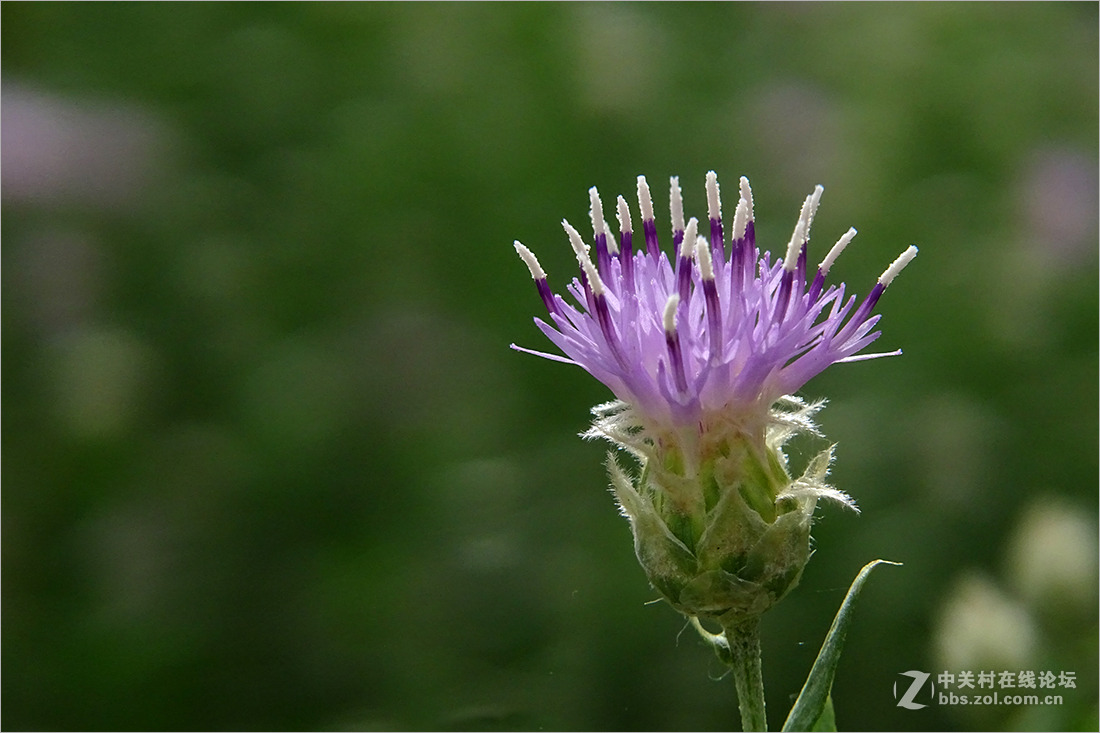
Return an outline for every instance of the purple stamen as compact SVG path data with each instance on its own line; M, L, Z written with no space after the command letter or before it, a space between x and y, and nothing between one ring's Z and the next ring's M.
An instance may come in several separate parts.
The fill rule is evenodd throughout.
M750 219L746 225L744 240L745 246L745 251L752 259L755 255L755 251L756 247L755 242L755 231L754 220Z
M690 257L682 253L677 258L676 276L677 280L677 293L683 302L688 302L689 290L691 281L692 261Z
M721 308L716 284L713 278L703 279L703 287L706 309L709 346L709 363L713 365L720 362L722 355L722 321Z
M619 341L612 322L606 296L602 292L594 296L596 316L602 333L616 360L623 369L628 369L628 365L622 353Z
M714 260L717 262L725 262L724 238L723 225L721 219L712 219L709 220L710 226L710 242Z
M607 236L604 232L600 232L595 235L595 244L597 255L597 266L599 274L605 279L609 279L611 273L610 268L611 256L609 252Z
M740 276L742 289L746 290L750 287L755 274L754 269L757 263L758 257L755 242L755 229L754 222L750 219L746 224L744 237L741 241L740 254Z
M632 247L632 233L629 231L625 231L620 234L620 246L619 257L621 266L623 281L623 292L632 292L635 290L634 279L634 267Z
M837 338L841 340L846 340L867 320L885 289L885 286L881 282L877 282L868 295L839 331Z
M781 324L786 314L791 292L794 273L788 270L784 270L781 279L779 290L776 299L776 310L773 322L777 324Z
M541 278L536 281L537 290L547 309L550 314L560 314L553 294L549 286L546 278Z
M649 257L657 258L659 254L659 246L655 220L650 219L648 220L643 220L643 231L647 249L647 253Z
M819 268L811 285L806 297L807 302L812 302L816 301L823 287L825 279L825 273Z
M858 313L862 312L864 320L869 315L871 310L874 308L886 288L881 282L877 282L859 309Z
M799 253L796 266L796 277L801 282L805 282L806 278L807 261L808 243L808 239L802 242Z
M675 384L679 393L682 394L687 391L687 380L678 331L675 326L675 316L679 301L678 296L671 296L667 301L663 318L666 346Z
M694 245L697 231L697 220L693 217L688 223L685 231L681 231L674 234L674 241L678 240L676 244L676 251L678 252L676 272L677 278L677 292L681 301L685 304L689 302L689 290L691 282L692 266L691 249Z
M671 333L666 333L666 343L671 363L674 380L677 388L680 393L687 392L687 383L678 335L675 331Z

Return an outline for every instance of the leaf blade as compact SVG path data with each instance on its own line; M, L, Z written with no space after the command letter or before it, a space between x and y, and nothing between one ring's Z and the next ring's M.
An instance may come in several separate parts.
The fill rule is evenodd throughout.
M818 724L828 725L827 714L832 713L831 688L854 608L854 603L871 571L880 564L901 565L897 563L880 559L870 562L861 569L852 583L825 639L808 677L783 726L782 731L799 731L822 730ZM831 730L835 730L835 717L833 720Z
M815 722L811 730L815 732L832 733L836 733L837 729L834 710L831 695L827 696L824 708L821 714Z

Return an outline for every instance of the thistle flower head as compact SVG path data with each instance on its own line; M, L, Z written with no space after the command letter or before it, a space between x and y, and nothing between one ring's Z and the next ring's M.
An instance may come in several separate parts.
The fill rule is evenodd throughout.
M911 246L890 265L862 300L846 292L845 284L826 284L831 267L856 234L851 228L827 253L811 276L807 268L809 232L823 191L819 185L806 199L782 258L760 253L756 245L752 192L742 176L730 236L727 240L716 174L706 174L707 223L685 218L679 179L670 179L671 254L660 249L650 187L642 175L636 183L643 237L636 243L629 205L621 195L617 200L618 241L611 235L597 189L589 189L592 245L567 221L562 222L580 270L565 289L571 301L553 291L535 255L517 240L515 248L528 267L549 315L535 323L565 356L512 347L583 368L610 388L619 400L594 408L594 425L584 436L605 438L637 459L642 471L632 477L609 455L612 489L633 529L636 553L653 586L682 613L728 621L758 616L795 586L810 555L809 532L816 501L826 497L855 508L849 497L824 482L832 459L832 445L810 460L798 478L792 478L783 445L797 432L819 435L811 417L824 403L808 404L791 395L831 364L899 354L862 352L880 336L874 309L884 291L918 251Z
M918 251L911 246L890 265L862 300L846 292L845 284L825 284L832 264L856 234L854 228L845 233L812 273L807 269L809 233L823 189L819 186L806 199L783 257L776 258L756 246L752 196L747 179L742 178L730 239L726 237L717 178L712 171L707 176L708 223L701 225L694 217L685 223L678 179L670 180L671 254L660 250L649 184L639 175L637 189L644 241L635 246L630 210L623 196L618 198L619 238L616 242L605 222L602 202L595 188L589 190L594 249L568 221L562 221L581 271L564 289L573 302L552 291L547 276L532 253L517 241L514 246L529 268L548 312L548 320L536 319L537 326L566 356L532 353L580 366L608 386L619 399L632 406L649 426L671 428L698 424L722 417L764 415L779 397L796 392L810 379L834 363L894 355L901 352L862 354L881 334L874 308L885 289Z

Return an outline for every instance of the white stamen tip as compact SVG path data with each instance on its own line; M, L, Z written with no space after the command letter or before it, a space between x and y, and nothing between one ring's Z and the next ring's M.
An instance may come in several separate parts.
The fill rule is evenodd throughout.
M708 216L710 220L719 220L721 217L721 211L720 192L715 171L709 171L706 175L706 188L708 204Z
M562 224L563 228L567 234L571 245L579 262L588 259L589 246L584 242L579 233L567 220L563 219Z
M571 226L567 220L563 220L562 224L570 240L571 245L576 255L578 262L584 271L594 295L603 295L605 287L595 267L588 256L589 247L583 241L580 235L575 228Z
M603 225L609 253L612 255L617 255L619 251L619 247L617 239L613 235L609 225L605 221Z
M784 269L789 272L794 271L796 267L799 254L806 239L806 231L807 223L805 219L800 217L789 242L784 260ZM809 196L806 201L809 202Z
M918 252L918 247L911 245L908 249L899 256L887 269L877 281L886 288L900 272L914 259Z
M799 219L799 223L804 223L804 230L807 228L809 223L812 219L815 207L813 193L805 198L804 202L800 210Z
M749 216L749 203L743 198L739 200L735 213L732 230L732 240L742 239L745 235Z
M705 280L713 281L715 277L713 269L713 263L709 243L706 238L700 236L696 238L695 252L695 256L699 266L701 277Z
M596 268L590 260L586 259L581 264L587 276L591 290L595 296L599 296L603 295L606 289L604 284L601 279Z
M806 226L805 235L808 240L810 233L810 228L819 205L824 190L823 186L819 184L815 188L812 194L807 199L806 205L804 207L804 213L806 216Z
M525 246L517 240L513 243L517 253L527 266L534 280L545 280L547 276L545 272L541 267L535 255Z
M740 198L745 201L747 205L747 221L754 221L753 201L751 189L747 177L742 176L740 179Z
M637 179L637 188L639 205L643 221L655 221L651 192L647 182L645 176L639 175Z
M619 223L620 233L632 233L632 221L628 205L624 197L620 195L617 199L617 218Z
M663 325L667 334L672 335L676 334L675 319L675 315L680 299L678 294L671 294L666 304L663 315Z
M819 266L819 270L825 275L827 274L838 257L853 239L857 232L856 228L850 228L836 243L830 250Z
M694 248L694 242L697 237L698 223L696 218L692 217L688 222L684 231L684 237L680 245L679 257L691 258Z
M682 194L677 175L670 178L670 210L673 232L684 231L684 220Z
M604 232L604 219L602 202L599 196L598 189L594 186L589 189L590 201L590 217L592 222L594 237Z

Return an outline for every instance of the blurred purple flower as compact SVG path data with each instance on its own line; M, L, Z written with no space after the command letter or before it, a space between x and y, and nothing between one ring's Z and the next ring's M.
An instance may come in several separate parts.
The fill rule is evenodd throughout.
M160 125L145 111L125 103L94 103L53 94L20 84L8 82L1 96L4 108L0 152L2 159L2 197L5 202L51 205L62 203L80 203L105 208L117 208L129 205L144 192L166 145L165 134Z

